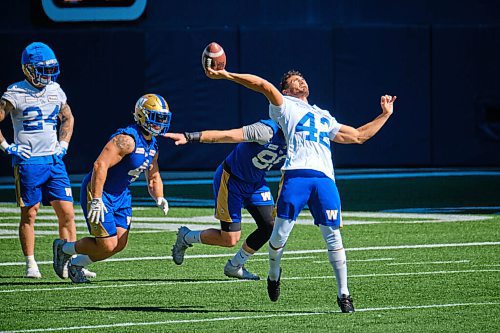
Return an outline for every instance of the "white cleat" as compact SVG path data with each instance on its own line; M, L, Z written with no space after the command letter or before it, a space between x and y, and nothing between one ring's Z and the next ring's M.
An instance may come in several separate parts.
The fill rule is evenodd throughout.
M173 260L177 265L181 265L183 262L186 249L192 246L192 245L187 243L185 240L185 235L191 231L188 227L183 226L178 229L176 242L173 246L172 251L172 256Z
M40 272L38 268L39 267L27 267L26 269L25 278L39 279L42 277Z
M234 266L232 265L230 260L229 259L224 268L224 274L229 277L246 280L260 280L260 277L257 275L252 273L245 269L244 265L240 266Z

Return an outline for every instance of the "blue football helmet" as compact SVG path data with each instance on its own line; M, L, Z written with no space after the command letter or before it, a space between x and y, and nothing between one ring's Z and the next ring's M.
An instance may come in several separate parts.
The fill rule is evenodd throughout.
M162 96L155 94L147 94L143 96L136 102L134 114L134 118L137 124L141 126L146 131L156 136L165 134L169 128L172 114L169 110L168 104Z
M60 72L58 61L52 49L46 44L39 42L35 42L28 45L23 51L21 61L23 71L28 80L35 86L39 88L42 88L52 82L56 82L58 76Z

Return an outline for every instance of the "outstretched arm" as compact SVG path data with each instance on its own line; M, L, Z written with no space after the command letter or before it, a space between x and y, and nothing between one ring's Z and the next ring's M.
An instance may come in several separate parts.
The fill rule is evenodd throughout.
M268 99L270 103L277 106L281 106L283 103L283 96L276 87L266 80L262 78L255 75L249 74L243 74L227 72L226 70L219 70L217 71L207 67L205 72L208 77L212 79L225 79L237 83L262 94Z
M164 137L171 139L175 142L175 145L182 145L190 142L213 143L237 143L244 142L245 140L242 127L237 129L223 130L207 130L200 132L184 133L168 133L164 134Z
M346 144L362 144L368 140L372 137L382 128L393 112L393 104L397 98L395 95L394 97L387 95L381 97L381 103L382 113L372 121L358 128L354 128L350 126L344 125L341 126L339 131L334 138L333 141L337 143Z

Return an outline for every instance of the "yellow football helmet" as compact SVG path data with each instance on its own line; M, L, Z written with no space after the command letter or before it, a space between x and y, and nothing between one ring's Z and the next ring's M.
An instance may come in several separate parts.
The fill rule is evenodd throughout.
M140 97L135 106L134 117L136 123L148 132L156 136L165 134L168 130L170 125L171 115L168 104L162 96L155 94L147 94L141 97Z

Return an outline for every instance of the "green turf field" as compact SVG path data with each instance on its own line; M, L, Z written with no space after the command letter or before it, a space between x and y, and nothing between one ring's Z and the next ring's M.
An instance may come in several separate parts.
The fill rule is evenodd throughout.
M90 266L98 275L90 285L75 285L57 278L51 267L51 244L57 233L54 216L45 207L37 222L36 256L43 276L40 280L23 279L24 264L17 236L18 213L14 205L0 205L0 331L15 332L85 331L92 332L368 332L500 332L500 215L433 215L345 212L343 235L348 258L349 281L357 312L353 314L341 314L335 301L336 286L320 233L311 223L307 211L302 215L289 240L282 264L283 268L281 297L277 303L269 302L266 291L267 249L252 258L246 267L262 277L261 281L240 281L227 278L223 275L223 266L237 248L229 249L199 245L189 249L185 264L176 267L169 256L176 229L181 225L200 228L219 225L212 217L212 209L172 208L168 218L162 218L159 209L138 207L134 212L135 218L128 248L110 260ZM87 234L81 215L77 215L79 237ZM252 223L243 223L243 237L255 228ZM247 214L244 222L251 222Z

